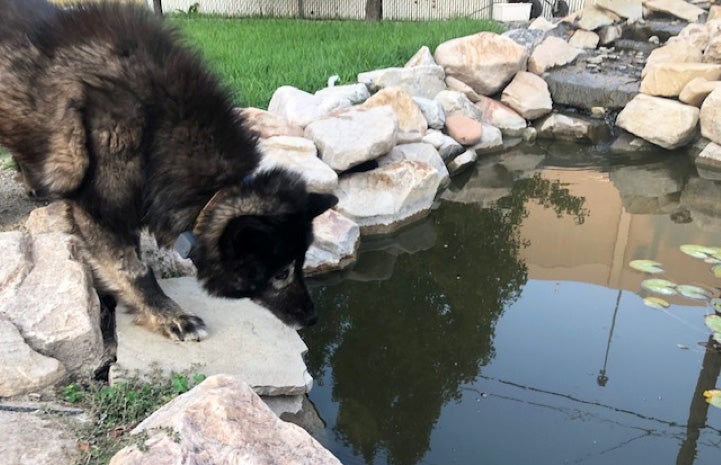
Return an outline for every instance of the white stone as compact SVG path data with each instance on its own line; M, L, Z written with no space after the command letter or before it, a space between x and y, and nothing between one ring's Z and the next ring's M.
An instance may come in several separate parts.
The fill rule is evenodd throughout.
M488 153L500 150L503 146L503 139L501 130L487 123L482 123L483 127L483 134L480 141L470 148L478 153Z
M370 98L370 93L367 87L361 83L353 83L337 86L327 87L316 91L314 95L322 99L335 99L341 101L344 99L348 100L353 105L359 104Z
M447 76L446 79L447 90L459 92L463 94L472 102L477 102L482 96L475 91L468 85L456 78L451 76Z
M422 97L413 97L414 102L417 104L426 121L429 128L441 130L445 125L445 112L441 103L436 100Z
M526 119L520 115L514 110L502 103L488 97L483 97L475 104L482 112L482 121L492 125L500 129L504 135L514 136L518 136L527 125Z
M183 308L190 309L205 321L209 335L207 339L197 343L171 341L161 335L132 324L132 315L120 304L116 311L117 337L117 364L111 371L112 383L122 378L124 370L130 373L138 373L141 377L156 367L165 372L180 372L195 364L206 375L225 373L235 375L246 381L259 395L293 395L307 393L311 389L313 381L302 358L308 348L294 330L283 323L268 310L246 299L226 299L208 296L195 278L184 277L160 280L161 289Z
M285 118L277 114L261 109L249 107L250 108L236 108L235 111L240 114L245 121L246 126L251 130L257 133L259 137L265 138L282 135L285 136L294 136L298 137L303 135L303 128L299 126L290 124Z
M474 105L474 104L467 96L460 92L448 90L440 92L436 97L435 100L440 103L446 116L455 113L459 113L469 118L480 121L483 115L480 109Z
M355 261L360 240L360 230L357 224L334 210L328 210L313 220L314 241L307 251L304 267L304 272L309 275L342 269Z
M448 167L449 173L453 176L462 172L471 166L477 161L478 155L476 151L472 149L469 149L454 158L449 162Z
M17 328L6 318L0 316L0 397L8 397L35 391L51 385L64 377L66 372L62 364L58 360L40 354L27 345Z
M149 436L143 440L143 447L130 445L118 452L110 461L109 465L137 465L234 464L257 465L284 464L342 465L335 457L299 426L280 420L270 409L241 379L232 376L220 375L210 377L188 392L181 395L169 402L137 426L131 433L145 432Z
M695 160L695 164L700 167L717 170L721 170L721 145L717 144L713 142L709 142L704 148Z
M642 77L646 75L647 71L652 67L658 64L667 63L702 63L702 52L685 41L680 41L670 42L665 45L653 50L648 57L642 73Z
M619 20L620 20L619 16L612 12L599 7L590 2L584 6L580 13L580 18L578 21L578 27L588 31L592 31L601 27L604 26L610 25Z
M465 151L465 148L451 137L439 131L433 130L435 131L429 131L422 140L422 142L429 144L435 147L442 159L446 161L449 160Z
M667 149L673 149L684 145L689 142L695 131L699 118L699 112L698 108L660 97L655 97L642 94L637 94L617 116L616 125L641 138Z
M339 199L336 209L360 225L362 234L388 233L424 216L429 212L438 189L438 178L436 170L424 163L409 161L402 161L397 163L380 167L363 173L356 173L341 177L336 193Z
M668 43L674 43L679 42L689 44L697 50L702 51L706 48L713 33L713 27L709 24L705 24L691 23L682 29L676 36L669 39Z
M710 93L706 98L703 103L700 110L700 120L701 134L705 137L718 144L721 144L721 124L718 123L721 121L721 88L717 88Z
M595 0L595 5L606 10L610 11L623 18L626 18L633 21L643 18L643 9L641 0Z
M424 163L436 169L439 180L439 187L442 188L446 187L450 181L450 176L447 168L437 149L433 145L426 143L412 143L408 144L400 144L393 148L389 154L379 159L379 165L382 166L391 164L405 160L409 160Z
M640 92L650 95L669 97L675 97L679 96L684 87L695 78L703 78L710 81L721 80L721 65L717 64L701 63L659 63L645 68L646 73L641 83L640 88Z
M467 84L477 93L483 95L491 95L498 91L519 71L525 68L528 56L525 47L518 44L511 39L489 32L481 32L473 35L449 40L439 45L434 54L437 63L443 67L447 75L454 77Z
M422 46L409 60L405 65L405 67L412 67L433 65L437 65L430 50L427 46Z
M363 108L355 107L314 122L306 128L305 137L312 140L318 148L321 159L336 171L343 171L356 165L375 158L388 152L397 143L398 122L393 110L388 106L382 106L371 108Z
M0 314L8 318L19 330L26 342L36 351L59 360L68 371L98 368L103 351L103 343L99 325L99 299L94 289L90 273L79 259L76 239L68 234L54 233L25 236L14 233L2 233L0 242L5 242L3 250L9 250L15 272L9 274L0 271L0 277L5 276L4 282L12 282L13 289L0 291ZM28 251L26 256L31 262L18 266L16 259L24 251Z
M519 72L507 87L502 91L501 101L526 119L531 120L538 118L551 112L552 107L552 102L550 92L546 83L541 77L529 72Z
M599 36L595 32L579 29L574 32L568 43L575 48L594 49L598 46L599 40Z
M388 68L371 71L358 74L357 81L364 84L373 92L375 92L386 87L400 87L412 96L418 96L428 98L434 98L437 93L446 88L445 83L445 74L442 67L435 65L421 65L417 66L404 68Z
M351 102L345 98L333 98L325 99L301 90L291 86L282 86L275 91L269 103L268 111L282 117L291 124L302 127L303 128L312 122L323 117L336 110L350 106Z
M619 25L615 24L613 25L605 26L601 27L598 31L599 39L599 44L603 46L609 45L613 43L618 39L622 37L623 33L623 28Z
M536 18L529 24L528 29L533 30L540 30L544 32L550 31L556 28L557 24L550 21L543 16L540 16Z
M366 101L362 106L366 108L372 108L387 105L392 109L398 122L397 143L405 143L418 142L425 134L428 128L428 124L421 110L410 95L402 89L397 87L386 87L375 94Z
M528 61L528 71L539 75L551 68L567 64L572 62L581 54L581 50L571 45L562 39L553 36L549 36L539 45L535 48Z
M696 22L701 14L705 13L705 10L682 0L646 0L644 3L644 7L652 11L657 11L669 14L690 22Z
M312 141L302 137L294 137L278 136L262 140L260 144L263 156L257 171L264 171L279 166L296 172L302 175L308 186L309 191L313 192L330 193L337 187L338 177L335 171L318 158L316 146Z
M559 113L554 113L537 122L536 126L539 138L557 139L575 141L587 141L591 140L591 135L594 126L593 121Z
M46 414L39 412L35 413L13 412L0 411L0 455L3 464L12 465L44 465L75 464L80 463L80 455L78 451L77 438L73 437L69 428L59 428L57 419L53 420L48 418Z

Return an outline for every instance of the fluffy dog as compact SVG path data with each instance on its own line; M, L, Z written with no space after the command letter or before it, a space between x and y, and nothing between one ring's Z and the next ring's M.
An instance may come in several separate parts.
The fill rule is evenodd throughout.
M282 170L255 172L260 158L256 137L233 108L229 94L194 52L183 45L178 33L143 8L109 3L58 8L42 0L0 0L0 143L10 150L30 190L40 196L66 198L67 218L82 241L84 259L92 269L100 291L118 299L134 313L136 323L176 340L199 340L207 334L202 319L184 311L162 292L150 268L139 259L139 231L145 227L166 247L172 246L181 235L194 245L189 253L198 270L198 278L211 294L235 298L250 297L265 306L287 324L297 327L314 323L317 318L302 275L305 252L312 241L312 219L334 205L337 200L333 195L308 193L300 177Z

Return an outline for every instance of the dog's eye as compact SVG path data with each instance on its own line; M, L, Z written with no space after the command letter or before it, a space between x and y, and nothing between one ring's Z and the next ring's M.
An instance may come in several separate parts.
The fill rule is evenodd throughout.
M289 268L286 268L274 276L274 279L279 281L283 281L287 279L288 277L290 272Z

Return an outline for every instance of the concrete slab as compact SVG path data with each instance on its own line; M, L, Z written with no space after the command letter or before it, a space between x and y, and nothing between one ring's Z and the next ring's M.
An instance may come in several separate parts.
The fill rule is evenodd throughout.
M183 372L191 368L208 376L216 374L228 374L237 376L246 382L260 395L294 395L307 393L311 389L313 380L307 370L303 357L307 347L295 330L285 325L267 310L247 299L224 299L207 296L194 277L159 280L164 291L180 305L204 319L208 327L209 336L201 342L175 342L132 324L132 318L121 305L116 309L117 337L117 363L111 371L111 382L122 377L122 370L141 375L158 368L167 372Z

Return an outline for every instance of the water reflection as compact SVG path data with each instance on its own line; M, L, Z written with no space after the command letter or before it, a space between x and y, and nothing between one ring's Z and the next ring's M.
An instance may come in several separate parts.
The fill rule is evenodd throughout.
M575 409L574 404L557 406L556 397L626 413L644 409L633 403L633 374L644 371L628 363L630 346L619 343L650 317L638 314L641 274L624 267L632 258L653 258L669 264L679 279L711 287L716 284L708 272L677 250L685 242L709 243L715 237L707 233L721 216L717 183L699 177L687 157L659 157L621 164L605 154L560 152L536 145L483 159L444 193L442 204L428 219L392 237L366 241L354 269L316 283L313 296L323 314L319 325L302 333L310 349L306 361L318 384L310 395L326 418L330 435L322 441L346 463L354 462L395 464L440 463L557 463L564 455L553 451L524 427L555 430L563 444L573 442L578 418L604 418L605 413ZM590 434L615 437L619 430L645 431L653 421L673 431L636 434L632 437L677 438L678 463L692 464L700 444L708 450L707 406L693 398L687 427L681 420L655 420L672 414L667 409L632 415L635 420L605 419L598 423L616 425L609 430L594 426ZM632 447L609 447L610 452L576 443L564 447L565 454L575 452L587 463L602 463L609 454ZM696 389L712 384L718 376L719 356L707 353ZM483 417L470 417L486 394L500 403L482 406ZM674 337L665 320L658 322L655 338ZM692 389L673 387L676 396L688 402ZM555 424L550 409L566 416L560 427ZM521 439L530 450L528 457L515 447ZM636 444L637 440L621 435L620 444ZM594 170L577 169L591 160ZM619 455L621 461L642 458ZM538 412L528 410L533 406L546 406ZM675 304L699 305L679 300Z

